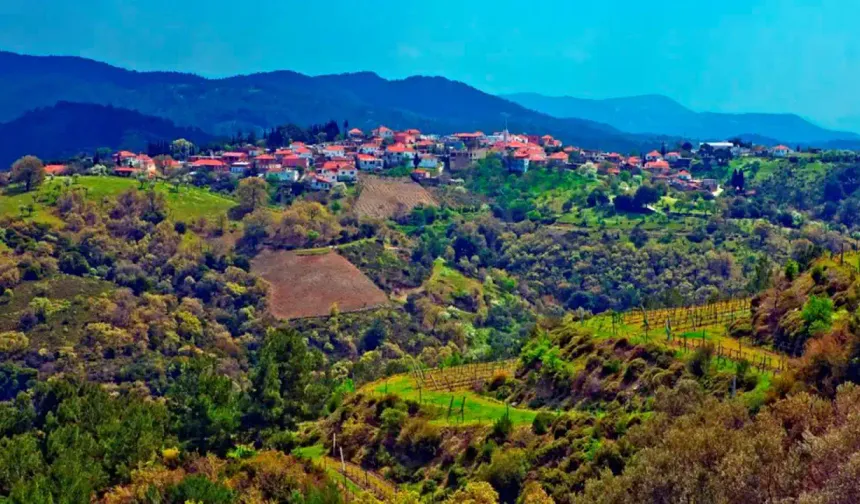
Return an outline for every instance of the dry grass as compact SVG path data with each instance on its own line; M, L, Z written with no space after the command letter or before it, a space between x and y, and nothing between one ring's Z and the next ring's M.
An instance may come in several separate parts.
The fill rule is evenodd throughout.
M409 179L386 178L367 176L361 179L361 191L354 208L360 216L383 219L390 218L400 213L407 213L418 205L433 206L438 204L427 190L417 183Z
M291 252L264 250L252 262L252 272L259 275L270 284L270 312L278 318L287 319L327 316L335 303L341 312L359 311L385 305L388 301L387 296L367 277L347 260L335 252L307 254L297 251Z

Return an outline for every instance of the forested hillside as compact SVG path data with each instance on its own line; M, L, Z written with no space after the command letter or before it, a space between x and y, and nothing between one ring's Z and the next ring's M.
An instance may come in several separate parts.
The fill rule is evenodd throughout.
M536 168L517 175L492 156L461 172L462 182L427 187L424 203L367 216L358 202L374 197L365 182L316 193L276 177L248 177L180 168L137 180L96 174L78 158L73 175L22 178L23 161L0 192L0 494L11 502L294 502L504 503L655 502L854 502L856 374L860 263L849 209L855 197L854 157L742 160L693 168L727 183L722 193L681 192L645 173L602 174L591 164L574 169ZM314 316L276 316L304 312L311 305ZM372 306L351 303L374 296Z
M82 153L94 152L98 149L145 151L150 143L167 142L177 138L185 138L193 142L205 145L213 137L198 129L178 127L168 120L157 117L148 116L129 110L91 104L60 102L55 105L28 112L15 119L0 125L0 166L4 169L10 166L14 160L24 155L33 154L48 160L64 160Z

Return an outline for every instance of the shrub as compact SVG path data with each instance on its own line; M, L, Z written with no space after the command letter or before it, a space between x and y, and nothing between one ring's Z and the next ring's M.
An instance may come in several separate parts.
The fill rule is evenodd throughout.
M551 425L555 418L555 416L551 413L542 411L538 413L533 421L532 425L532 429L535 434L539 435L543 435L547 433Z
M688 370L694 375L698 377L703 377L708 374L710 367L714 351L712 345L705 345L696 349L687 365Z
M812 335L824 332L830 329L832 323L833 307L833 302L830 298L811 295L803 307L802 317L806 325L808 333Z
M811 277L816 285L821 285L825 278L825 273L824 268L820 265L816 265L811 272Z
M29 345L29 340L24 333L16 331L8 331L0 333L0 352L5 353L15 353L26 349Z
M504 415L494 422L491 435L499 441L505 441L513 429L513 423L508 413Z
M644 359L640 358L636 358L629 362L626 367L624 372L623 379L624 383L629 383L637 379L647 368L647 364Z
M170 502L182 503L191 502L198 502L210 504L231 503L234 501L235 495L232 490L221 484L212 482L202 475L191 475L182 480L179 484L169 488L167 492Z
M441 434L439 428L422 419L413 419L405 424L400 433L397 440L398 445L402 446L408 454L414 458L418 463L425 463L435 457L441 443Z
M483 479L490 483L498 493L501 502L513 503L519 494L529 466L525 452L521 448L495 452L490 465L482 472Z
M401 430L408 417L407 412L397 408L386 408L380 416L383 430L393 435L397 435Z

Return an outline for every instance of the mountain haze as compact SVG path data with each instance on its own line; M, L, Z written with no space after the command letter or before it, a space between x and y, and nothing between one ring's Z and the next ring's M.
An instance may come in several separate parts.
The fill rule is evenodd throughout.
M109 105L169 119L181 126L196 127L213 134L230 134L239 131L260 130L287 123L304 125L331 120L349 120L351 126L369 129L384 124L393 128L415 127L425 131L441 133L472 130L497 131L504 128L506 119L511 131L553 135L569 143L587 147L629 151L652 147L662 139L624 133L610 126L583 119L557 118L531 110L461 83L438 77L412 77L401 80L386 80L370 72L312 77L289 71L281 71L216 79L208 79L189 74L162 72L135 72L76 57L39 57L0 52L0 120L11 120L34 108L51 106L60 101Z
M692 111L671 99L660 95L649 95L599 100L568 97L551 97L533 93L521 93L503 96L508 99L525 107L557 117L576 117L606 123L620 130L638 134L659 134L704 140L724 139L743 134L772 138L779 142L795 144L825 144L829 142L860 139L860 135L854 133L829 130L818 126L794 114L773 114L755 113L733 114Z

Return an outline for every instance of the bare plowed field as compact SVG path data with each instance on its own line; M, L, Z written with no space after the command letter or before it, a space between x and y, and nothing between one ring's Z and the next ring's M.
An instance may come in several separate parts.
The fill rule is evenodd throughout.
M429 192L419 184L408 179L383 178L372 176L366 176L361 179L361 192L354 208L360 216L383 219L392 217L399 212L407 213L419 205L429 206L437 204Z
M271 313L279 318L286 319L325 316L329 315L332 305L336 304L341 312L359 311L383 305L388 302L387 296L374 283L352 264L334 251L328 253L304 255L294 252L264 250L252 262L252 272L259 275L270 284L270 295L269 304Z

